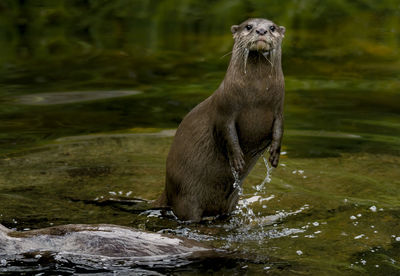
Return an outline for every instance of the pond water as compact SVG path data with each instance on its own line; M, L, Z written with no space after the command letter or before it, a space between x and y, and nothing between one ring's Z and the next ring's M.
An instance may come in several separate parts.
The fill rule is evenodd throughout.
M192 238L236 255L163 269L146 268L146 272L196 275L200 273L299 275L400 275L400 21L400 7L397 1L294 1L244 1L191 1L187 0L147 1L59 1L1 1L0 6L0 52L0 224L21 231L71 223L109 223ZM271 170L270 181L260 188L268 172L261 159L244 183L240 212L227 219L194 224L185 224L148 210L150 206L144 200L155 200L163 189L166 158L174 131L185 114L214 91L224 76L232 43L230 25L239 23L248 17L267 17L287 28L283 49L283 68L286 83L284 151L279 168ZM0 262L0 273L55 271L54 266L44 267L31 261L27 263ZM108 274L99 263L84 269L80 266L63 268L62 273L87 272ZM112 268L121 273L133 272L132 267Z

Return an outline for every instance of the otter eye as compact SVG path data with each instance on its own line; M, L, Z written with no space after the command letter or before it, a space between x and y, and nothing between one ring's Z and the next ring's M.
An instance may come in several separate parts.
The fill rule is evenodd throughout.
M251 30L253 26L251 25L246 25L246 28L249 32Z
M270 28L268 28L272 31L270 32L274 32L276 29L276 27L275 26L270 26Z

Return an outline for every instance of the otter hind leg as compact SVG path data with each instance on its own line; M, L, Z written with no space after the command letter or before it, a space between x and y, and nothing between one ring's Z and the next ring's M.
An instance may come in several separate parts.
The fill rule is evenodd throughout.
M197 200L193 200L188 198L182 198L174 204L173 209L174 214L181 220L195 222L200 222L202 218L203 212L204 211L199 205Z

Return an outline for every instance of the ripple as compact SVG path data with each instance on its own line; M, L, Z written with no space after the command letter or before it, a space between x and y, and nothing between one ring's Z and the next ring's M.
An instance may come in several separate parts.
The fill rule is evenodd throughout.
M30 105L46 105L65 104L81 102L120 97L135 95L141 93L140 91L136 91L132 90L130 91L114 90L109 91L85 91L63 92L42 93L34 94L24 95L17 98L17 103L21 104Z

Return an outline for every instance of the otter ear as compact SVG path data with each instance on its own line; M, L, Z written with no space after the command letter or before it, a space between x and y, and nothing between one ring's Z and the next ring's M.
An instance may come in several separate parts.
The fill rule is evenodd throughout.
M280 31L283 37L284 37L284 36L286 29L284 26L279 26Z
M232 27L231 25L231 30L232 34L234 34L238 31L239 27L239 25L233 25Z

